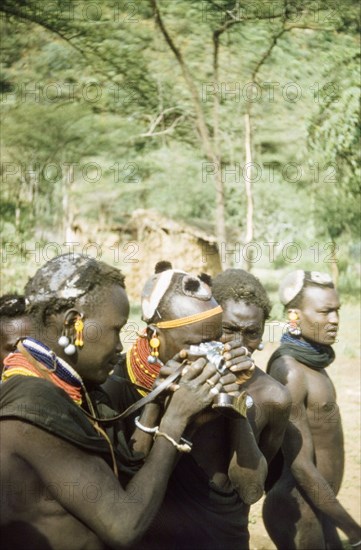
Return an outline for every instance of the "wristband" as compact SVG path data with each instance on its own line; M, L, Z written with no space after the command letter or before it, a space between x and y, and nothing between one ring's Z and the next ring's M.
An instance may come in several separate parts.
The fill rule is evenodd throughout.
M182 436L180 439L181 443L177 443L174 439L164 432L160 432L158 426L151 428L147 427L140 423L139 418L141 417L137 416L134 421L137 428L146 433L154 435L154 440L159 436L165 437L169 442L173 444L179 452L190 452L192 447L192 443L184 438Z
M154 440L159 436L163 437L169 441L179 452L184 452L188 453L190 452L192 447L192 443L183 438L179 439L185 443L177 443L174 439L164 432L162 432L157 429L154 436Z

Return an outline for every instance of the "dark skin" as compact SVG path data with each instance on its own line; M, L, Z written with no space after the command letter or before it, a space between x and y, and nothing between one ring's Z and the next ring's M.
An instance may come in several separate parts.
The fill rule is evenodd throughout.
M31 334L31 325L30 318L24 314L13 318L5 317L0 317L0 376L3 369L3 361L7 355L15 350L16 343L19 339Z
M1 481L5 488L1 512L2 540L9 540L16 535L20 548L63 550L123 548L132 544L144 534L162 501L168 480L178 453L174 445L162 437L157 437L145 464L133 478L126 488L122 487L105 461L93 453L89 453L37 427L19 420L4 420L0 423L2 448ZM122 348L118 333L127 320L129 305L124 290L117 285L112 285L101 299L96 309L89 307L85 298L75 305L74 309L84 315L85 347L74 356L66 356L61 348L54 345L54 333L60 334L66 312L51 316L52 331L47 331L45 326L36 325L40 332L34 337L48 335L43 341L47 346L56 348L57 353L75 368L88 386L103 382L114 365ZM210 404L214 396L206 380L212 376L217 384L219 377L214 367L200 359L190 366L179 382L179 388L171 397L167 409L160 422L160 429L178 442L187 425L199 412ZM93 330L94 322L101 336L96 340Z
M253 376L243 384L242 388L250 394L254 403L247 414L260 450L269 464L281 445L286 427L291 407L290 396L286 389L256 366ZM223 332L223 341L231 341L233 346L245 346L252 355L262 340L265 322L263 310L255 304L247 304L243 300L237 301L229 299L222 304L223 310L222 320Z
M272 362L270 373L273 377L287 387L290 392L293 405L282 448L286 464L279 480L267 496L264 507L264 518L267 529L278 548L303 549L342 549L342 544L337 534L336 527L340 528L347 536L351 544L361 543L361 529L336 498L341 485L344 463L343 436L339 409L336 400L336 393L332 382L325 370L313 370L292 357L284 356ZM295 310L299 318L299 324L302 331L302 340L331 345L336 339L339 320L340 303L337 293L334 289L325 287L305 287L301 304ZM282 523L273 521L276 508L278 517L282 517Z
M193 457L209 478L220 490L228 491L232 487L236 489L245 502L251 504L260 498L263 492L263 485L267 471L266 462L256 443L251 427L247 419L240 417L236 419L231 419L209 409L206 413L202 413L194 423L192 437L193 444L192 453ZM199 322L177 328L167 329L156 329L160 342L159 352L161 361L166 361L182 350L183 358L190 345L220 339L222 332L222 313L215 316ZM240 387L237 383L236 374L240 374L251 367L252 363L240 347L234 347L229 343L226 357L233 366L234 374L230 372L220 380L228 393L239 392ZM202 301L189 297L174 295L169 306L169 318L175 319L195 314L217 306L216 300ZM151 325L148 330L151 335L156 327ZM163 369L164 376L169 372ZM142 451L146 448L141 445ZM243 482L247 477L247 483Z

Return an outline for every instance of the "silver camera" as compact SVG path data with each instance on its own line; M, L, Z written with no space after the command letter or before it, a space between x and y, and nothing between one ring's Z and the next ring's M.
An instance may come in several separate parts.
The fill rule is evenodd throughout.
M237 418L240 416L246 418L247 414L247 395L245 391L240 392L239 396L234 396L222 391L219 394L214 396L212 408L231 418ZM224 346L221 342L211 341L195 345L191 345L188 351L190 356L201 357L206 357L209 362L214 366L221 375L225 374L227 371L226 362L222 354L224 350Z
M203 357L205 356L210 363L215 366L218 372L223 375L227 369L225 365L225 360L222 354L224 350L224 346L221 342L213 341L205 342L198 345L191 345L189 349L189 354L195 356Z

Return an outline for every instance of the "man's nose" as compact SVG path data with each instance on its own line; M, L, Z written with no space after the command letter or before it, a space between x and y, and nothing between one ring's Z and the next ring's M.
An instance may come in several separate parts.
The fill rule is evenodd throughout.
M239 343L240 345L244 345L244 341L245 341L243 334L241 331L238 331L236 334L236 339Z
M328 319L330 323L338 325L339 321L339 315L337 311L333 311L329 313Z

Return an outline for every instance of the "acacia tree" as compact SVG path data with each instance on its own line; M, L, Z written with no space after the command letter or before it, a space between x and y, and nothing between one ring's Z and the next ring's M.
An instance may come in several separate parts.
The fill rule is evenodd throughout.
M345 234L350 238L360 239L360 209L361 199L360 180L361 176L360 131L360 115L359 106L360 94L359 73L360 53L354 53L353 48L345 52L342 62L333 63L329 69L332 74L337 75L332 95L328 95L310 124L308 141L310 150L317 155L318 165L327 165L333 177L317 185L313 185L312 190L314 197L314 212L315 224L318 228L318 236L322 237L326 236L332 242L331 257L331 266L335 284L337 284L339 275L338 262L338 242Z
M249 68L248 83L252 86L258 84L258 78L262 70L274 51L275 47L286 33L296 29L324 30L322 26L315 24L311 16L314 12L314 2L304 2L301 8L286 0L281 1L274 10L270 11L268 6L257 6L245 12L239 0L226 0L218 2L211 0L206 3L208 32L211 36L212 75L211 80L216 91L213 95L213 111L209 112L201 99L201 87L200 76L192 70L190 61L183 53L169 29L166 21L167 17L162 13L167 11L168 5L163 4L161 11L160 0L149 0L153 10L156 24L165 42L176 59L189 92L194 111L194 120L200 145L207 160L216 166L214 173L216 196L216 235L220 247L227 242L226 225L225 185L221 167L227 164L227 157L221 135L226 133L224 112L221 95L219 91L221 82L220 71L220 63L222 40L223 36L229 37L233 33L241 34L243 27L251 23L261 29L272 20L274 23L267 33L264 48L258 50L258 55ZM253 156L252 137L252 102L247 102L244 116L244 145L246 168L244 173L247 207L244 244L250 243L254 237L252 177ZM250 270L253 258L248 257L245 267ZM227 266L227 255L222 255L222 262ZM222 74L226 74L226 68L222 65ZM323 7L317 9L327 9L326 3ZM298 15L295 23L295 11Z
M56 2L18 1L4 1L0 7L3 36L3 70L1 78L3 121L2 143L5 153L2 182L8 205L7 218L14 213L16 229L34 229L42 225L49 228L49 220L54 231L58 228L66 237L74 212L71 189L77 177L73 166L89 154L97 155L101 149L101 118L104 113L124 116L134 112L134 95L138 110L142 113L156 105L145 65L141 56L134 56L130 45L115 39L122 37L119 22L121 16L111 1L102 3L102 22L98 25L95 17L85 4ZM100 90L101 100L87 100L84 96L93 84L95 91ZM127 41L134 39L139 49L145 39L140 31ZM59 174L53 174L49 166L60 167ZM109 144L102 144L103 148L109 149ZM21 212L26 213L26 220L22 218Z
M95 134L90 131L89 112L80 105L70 104L62 107L62 116L59 116L59 106L39 105L28 103L11 105L3 117L3 132L6 149L7 159L3 165L2 190L9 198L14 197L16 204L14 224L18 230L22 224L20 204L27 204L29 213L26 225L38 228L51 226L54 231L60 230L66 236L72 214L70 195L74 180L73 167L93 146Z
M141 155L162 145L175 144L182 155L181 143L190 144L200 156L214 166L214 182L216 201L215 216L218 242L222 245L227 241L225 228L230 209L238 210L234 218L238 227L246 228L243 243L251 241L255 235L252 206L254 197L252 165L255 159L262 164L262 151L254 146L258 131L255 122L260 119L260 108L250 100L233 110L222 95L222 84L229 82L247 83L249 89L258 85L267 69L291 43L296 29L310 30L335 29L338 22L316 23L315 12L329 9L327 2L302 1L301 5L285 0L273 3L245 3L235 0L223 0L164 2L160 0L145 0L136 5L144 22L131 26L127 25L128 14L119 14L125 6L106 0L99 5L103 15L98 22L96 12L86 20L80 12L87 3L66 2L75 17L65 17L63 12L64 2L52 2L49 10L46 2L14 0L4 0L0 8L10 20L16 19L27 22L31 29L39 25L73 50L75 61L71 77L76 79L79 74L116 85L116 92L135 94L136 100L115 105L105 101L94 106L93 115L98 122L103 113L117 116L113 125L122 124L129 117L128 136L121 135L123 149L140 151ZM227 201L229 190L223 172L231 163L236 155L246 157L247 170L244 178L247 191L248 210L245 224L233 196ZM211 102L203 101L201 84L209 82L212 88ZM163 62L175 59L180 71L175 70L172 62L171 73L165 74ZM299 53L293 50L288 56L283 55L282 63L290 63ZM103 146L108 152L112 144L103 140ZM153 16L158 33L150 23ZM144 184L140 192L149 193ZM189 195L196 196L191 185ZM176 215L182 214L180 205Z

